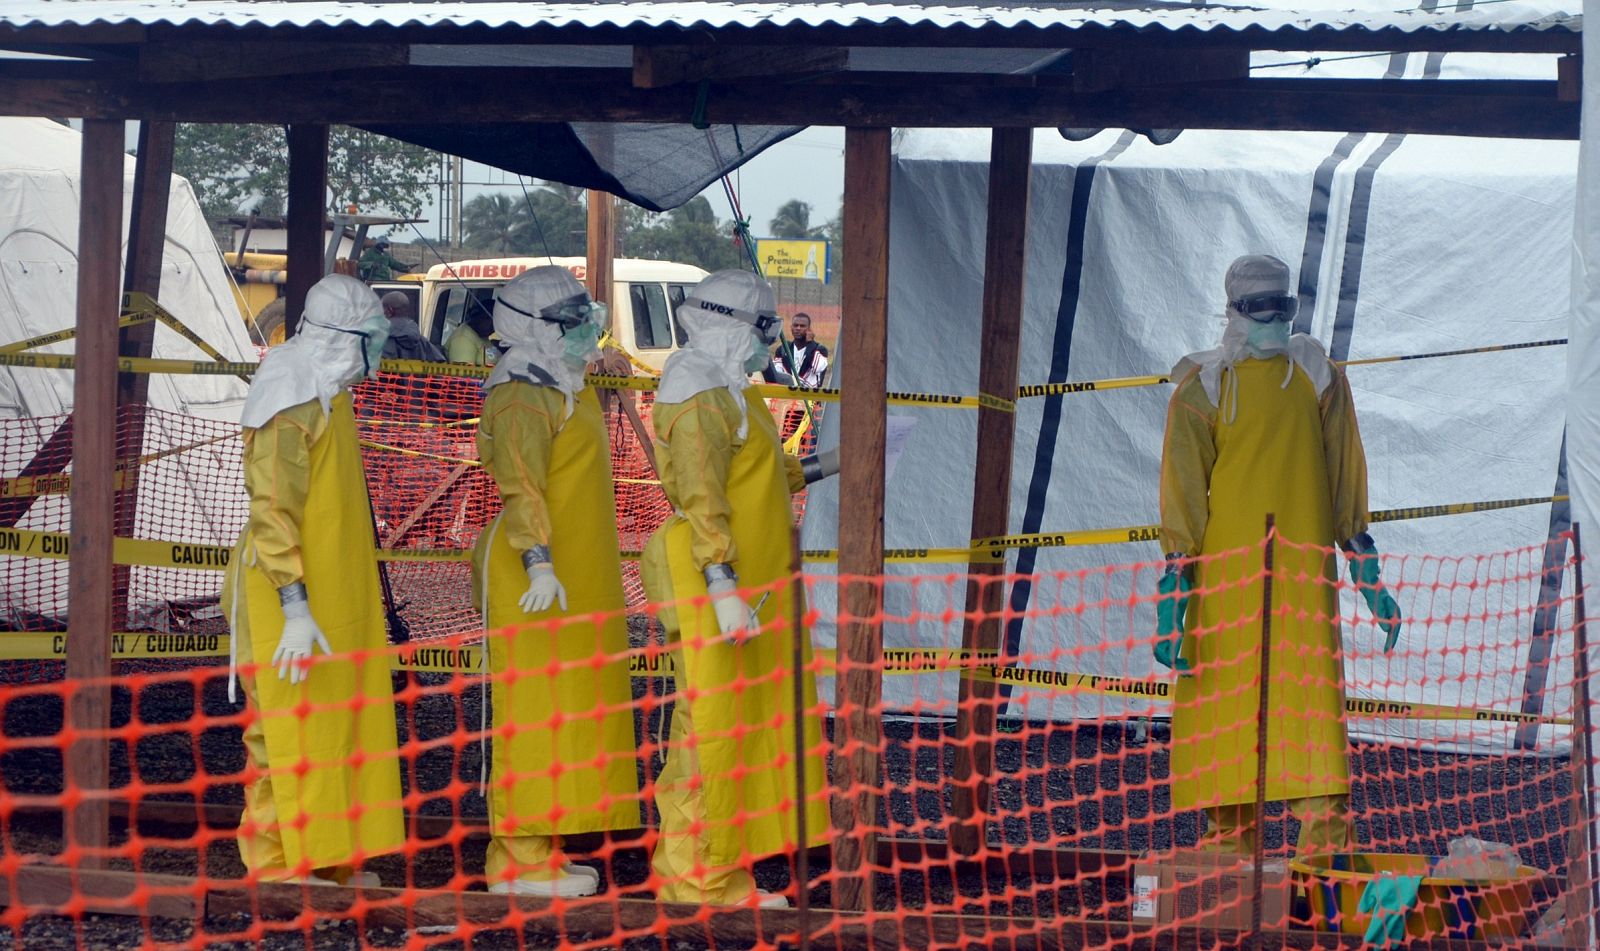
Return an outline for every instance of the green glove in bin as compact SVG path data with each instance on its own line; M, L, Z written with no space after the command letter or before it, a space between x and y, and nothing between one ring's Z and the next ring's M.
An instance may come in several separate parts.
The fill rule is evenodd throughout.
M1364 938L1366 944L1382 949L1399 948L1406 940L1406 916L1416 904L1422 877L1382 874L1365 885L1357 909L1372 916Z

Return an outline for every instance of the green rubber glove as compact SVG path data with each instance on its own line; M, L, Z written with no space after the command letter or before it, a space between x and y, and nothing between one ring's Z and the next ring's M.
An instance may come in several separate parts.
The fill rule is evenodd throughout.
M1363 890L1357 909L1373 916L1363 938L1367 944L1381 949L1398 948L1406 939L1405 917L1416 904L1422 876L1401 876L1385 873L1370 881Z
M1192 584L1179 561L1169 556L1167 570L1159 581L1157 609L1158 623L1157 638L1153 651L1156 662L1181 674L1188 674L1190 664L1180 656L1186 615Z
M1402 624L1400 609L1382 581L1380 555L1371 536L1363 532L1346 542L1343 547L1349 556L1348 563L1349 576L1363 597L1386 637L1384 648L1385 653L1391 652L1396 645Z

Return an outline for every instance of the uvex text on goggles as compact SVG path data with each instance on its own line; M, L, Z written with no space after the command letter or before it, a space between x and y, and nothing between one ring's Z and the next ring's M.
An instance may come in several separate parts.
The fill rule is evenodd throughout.
M781 328L781 319L776 312L751 312L696 298L690 298L687 303L709 312L715 313L750 324L756 331L766 345L770 345L776 342Z

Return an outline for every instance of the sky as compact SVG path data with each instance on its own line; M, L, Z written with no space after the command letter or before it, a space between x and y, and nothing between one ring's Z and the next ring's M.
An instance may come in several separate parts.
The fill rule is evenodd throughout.
M756 237L767 236L768 224L783 203L796 198L812 205L812 225L823 225L839 212L842 193L844 128L840 127L816 127L807 129L767 149L732 175L733 185ZM465 163L464 179L469 183L492 182L500 184L465 186L466 201L479 194L521 195L516 176L477 163ZM703 192L720 219L730 220L733 216L721 185L715 183ZM431 240L437 238L439 226L436 188L421 215L429 222L419 227Z

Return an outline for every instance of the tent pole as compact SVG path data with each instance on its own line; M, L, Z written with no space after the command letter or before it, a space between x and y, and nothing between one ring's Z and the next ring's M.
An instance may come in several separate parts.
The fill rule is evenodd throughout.
M844 239L847 248L841 302L841 347L839 573L843 580L839 612L833 772L835 901L838 908L861 911L872 905L871 873L864 866L875 858L880 755L882 740L880 712L881 682L886 419L887 415L887 322L890 129L848 127L845 140Z
M1026 227L1030 183L1032 130L1025 128L992 129L978 392L1014 402L1017 385L1025 281ZM971 857L983 847L993 760L992 736L998 707L996 683L960 679L953 768L955 824L949 832L955 853ZM979 409L970 539L998 536L1008 532L1015 412L986 405ZM969 565L962 651L998 651L1002 647L1005 561Z
M170 195L175 125L169 122L140 122L139 138L123 286L126 293L140 292L159 300ZM149 380L148 374L123 373L118 378L118 402L127 426L119 441L119 465L123 474L116 502L115 535L122 538L135 535L138 489L138 459L142 455ZM121 329L117 353L123 356L151 357L156 326L150 322ZM118 629L128 629L130 566L113 565L113 625Z
M71 555L69 563L69 633L67 643L66 677L70 691L68 721L79 736L67 758L67 791L82 798L69 806L68 863L77 849L78 868L102 868L109 839L109 802L103 795L109 784L110 662L117 378L117 314L121 275L112 262L120 262L124 128L122 120L88 120L83 124L78 249L76 367L74 379L73 476L71 487Z
M286 337L294 334L304 309L307 292L323 276L326 203L326 186L328 131L327 125L295 124L288 128L289 175L288 194L286 305L284 326Z
M1572 745L1570 757L1573 789L1573 804L1567 846L1568 871L1565 904L1568 947L1585 947L1600 907L1594 897L1594 889L1600 886L1600 876L1596 876L1596 843L1591 836L1595 817L1594 794L1591 782L1593 763L1589 658L1586 623L1586 604L1580 524L1575 521L1571 527L1574 573L1574 675Z

